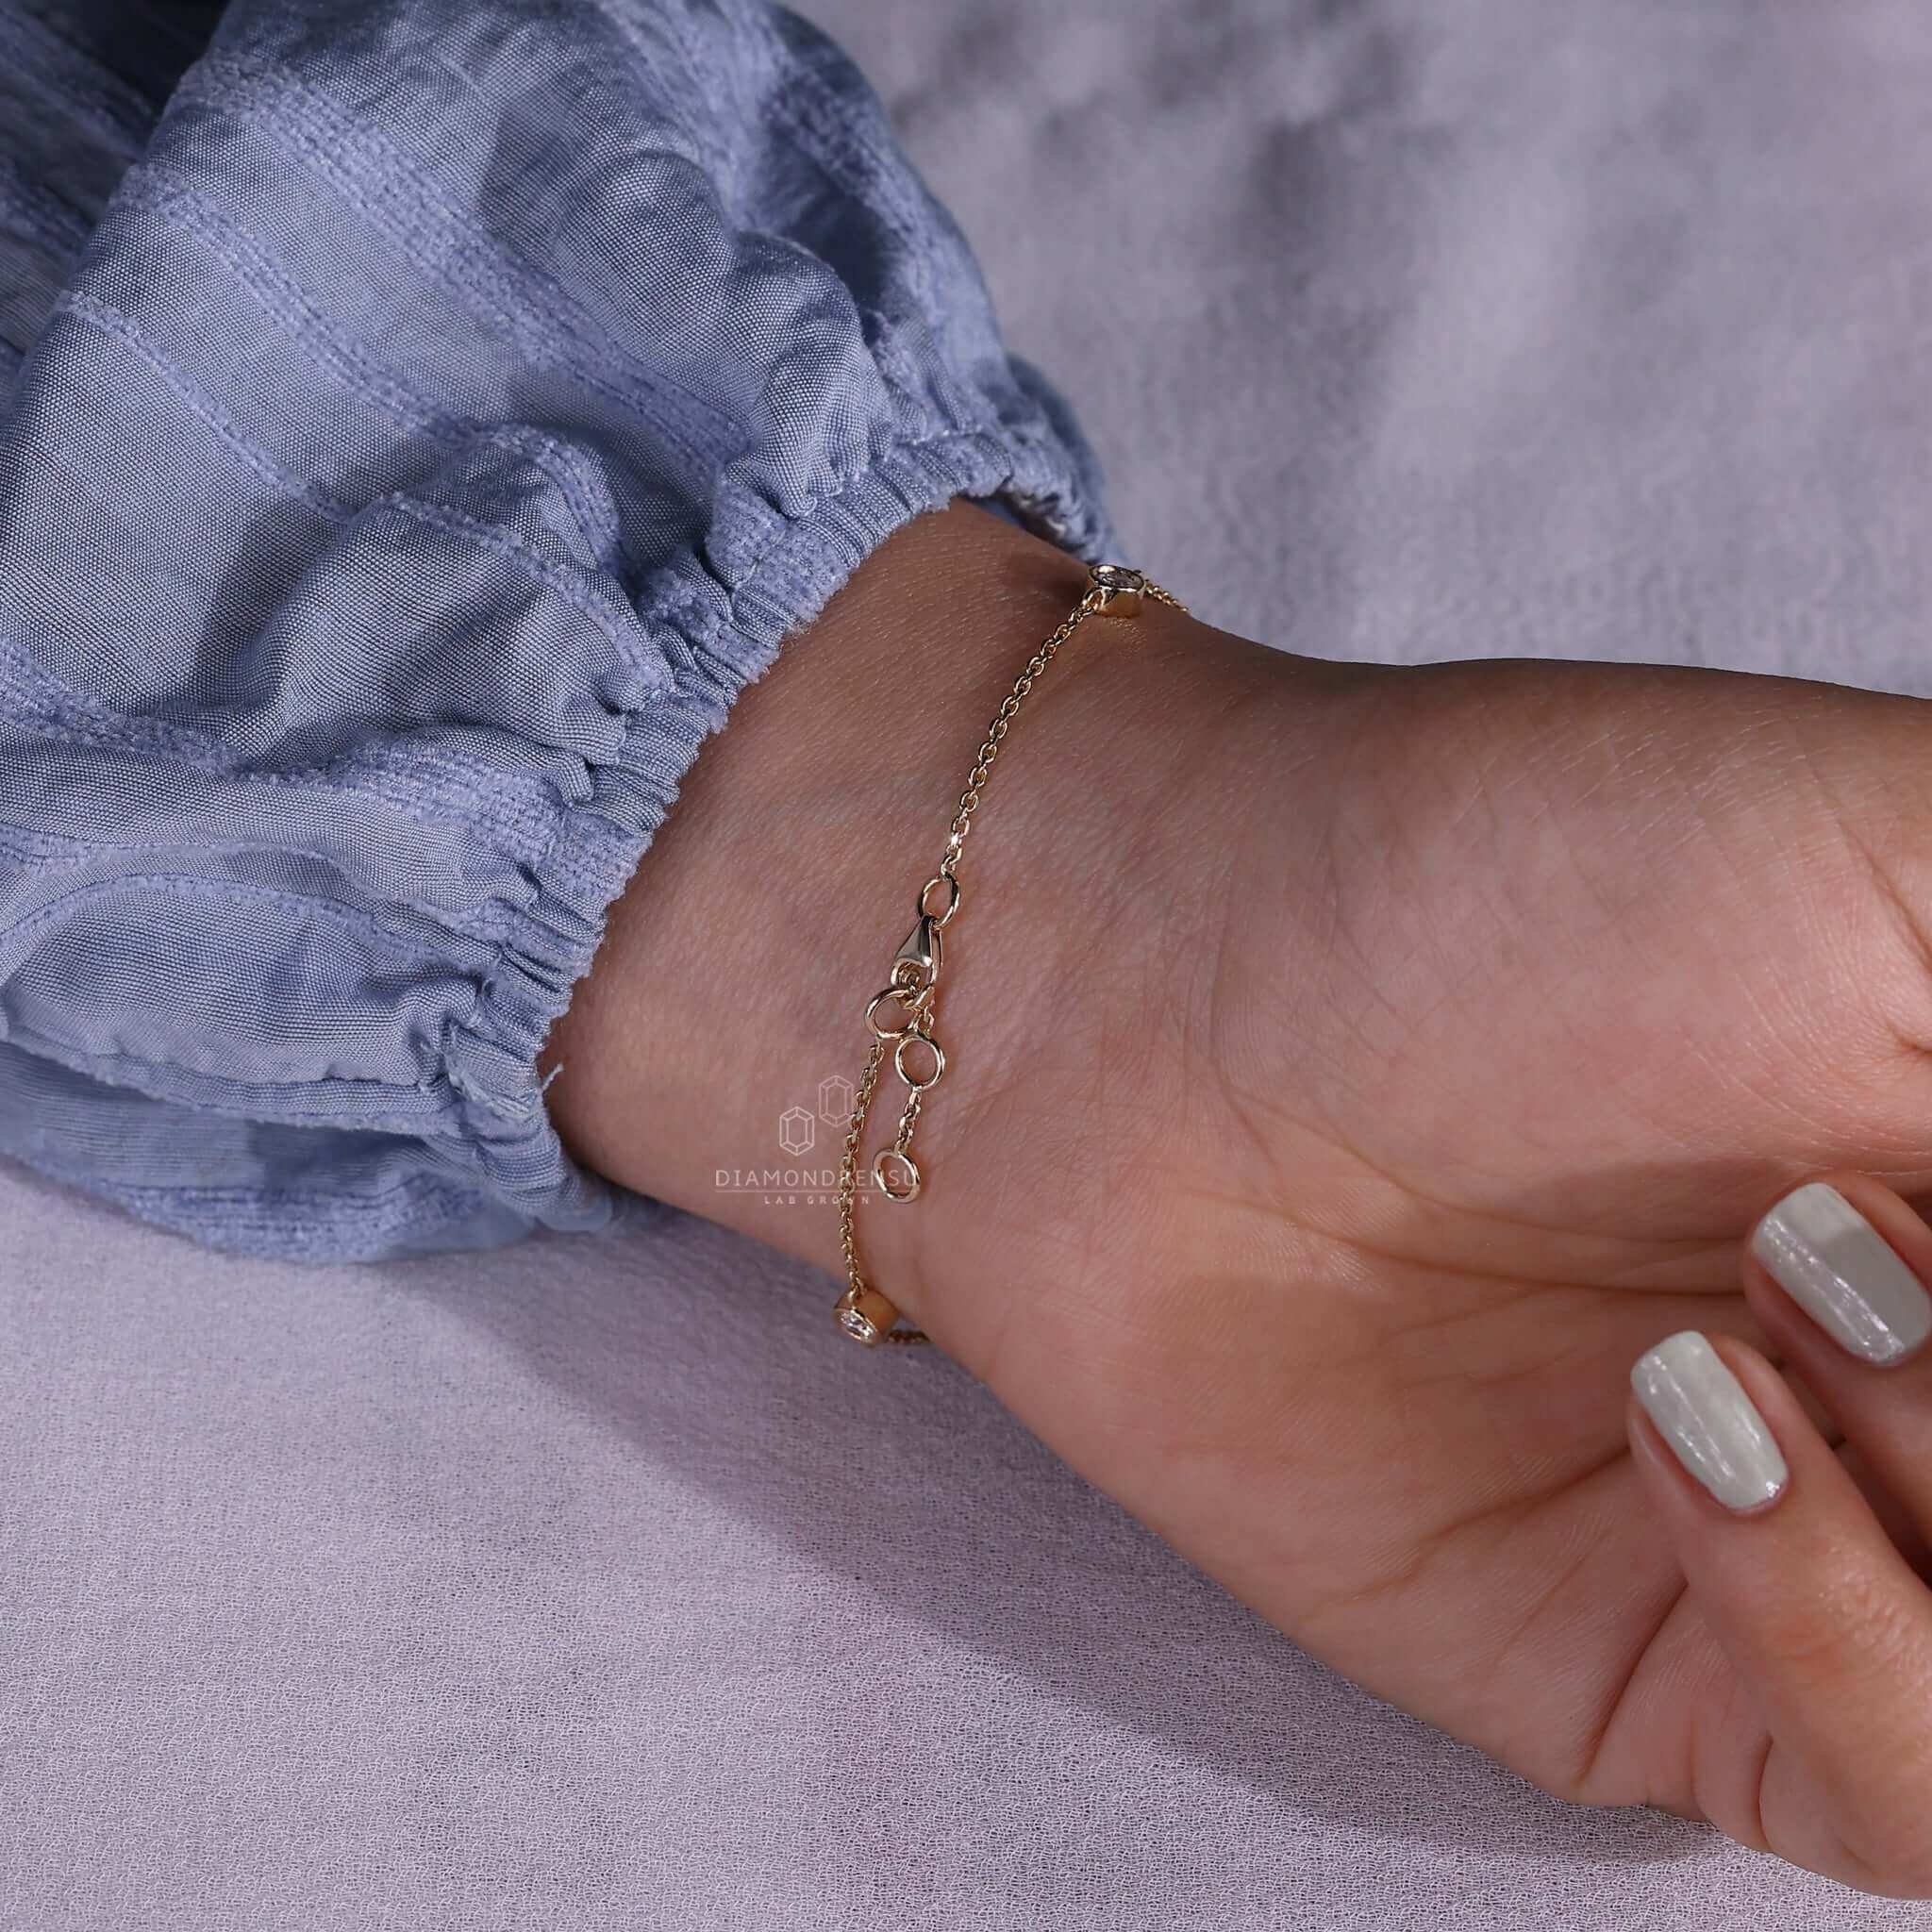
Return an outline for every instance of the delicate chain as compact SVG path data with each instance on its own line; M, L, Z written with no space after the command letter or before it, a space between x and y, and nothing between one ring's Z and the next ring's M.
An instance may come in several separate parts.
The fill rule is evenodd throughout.
M1091 567L1089 589L1072 611L1042 642L1001 702L980 744L950 825L941 862L917 896L914 928L894 957L888 984L865 1008L872 1041L847 1127L839 1176L839 1215L847 1286L834 1311L841 1331L861 1343L918 1344L928 1339L921 1330L896 1327L898 1310L889 1298L865 1281L858 1253L856 1226L860 1144L887 1058L908 1091L892 1141L875 1155L870 1172L874 1188L888 1201L903 1205L916 1198L924 1179L910 1149L924 1095L939 1084L948 1062L933 1033L934 1001L941 965L941 931L959 910L958 866L967 837L1009 728L1041 675L1084 622L1096 615L1131 619L1144 598L1185 610L1179 601L1134 570L1105 564ZM934 910L936 893L944 904Z

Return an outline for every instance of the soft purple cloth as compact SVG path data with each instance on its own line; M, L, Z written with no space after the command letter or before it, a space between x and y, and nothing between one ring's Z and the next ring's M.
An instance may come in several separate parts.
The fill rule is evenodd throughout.
M314 1272L211 1257L6 1172L0 1196L0 1919L7 1932L1754 1932L1932 1924L1932 1909L1866 1901L1660 1816L1572 1811L1312 1665L1058 1466L945 1361L868 1357L831 1334L824 1280L694 1222L373 1269ZM1063 380L1109 464L1127 548L1214 620L1323 653L1413 658L1509 652L1728 662L1928 690L1932 500L1932 20L1919 0L1485 0L1159 4L819 0L810 9L872 72L917 157L982 254L1013 344Z

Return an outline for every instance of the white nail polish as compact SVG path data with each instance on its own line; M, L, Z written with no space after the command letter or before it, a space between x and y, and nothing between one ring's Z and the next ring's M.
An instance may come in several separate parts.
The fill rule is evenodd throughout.
M1631 1383L1641 1406L1681 1463L1720 1503L1738 1511L1760 1506L1777 1497L1786 1484L1789 1469L1769 1428L1735 1376L1700 1332L1687 1331L1672 1336L1639 1359L1631 1371Z
M1841 1193L1825 1183L1810 1183L1787 1196L1763 1218L1752 1238L1752 1251L1771 1275L1812 1319L1848 1351L1867 1362L1885 1364L1899 1361L1932 1335L1932 1298L1896 1252Z

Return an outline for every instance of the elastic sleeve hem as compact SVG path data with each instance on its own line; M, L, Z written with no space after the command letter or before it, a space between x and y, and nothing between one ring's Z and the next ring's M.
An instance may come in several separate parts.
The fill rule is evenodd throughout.
M724 586L693 559L683 560L639 614L675 669L669 688L626 717L618 755L591 770L590 794L568 808L531 903L519 910L474 1009L447 1025L442 1063L450 1092L450 1134L427 1136L455 1166L472 1167L495 1198L533 1224L566 1230L595 1229L611 1218L612 1188L569 1158L550 1120L535 1066L546 1038L591 964L608 909L636 871L706 736L720 726L738 693L771 665L785 639L809 623L858 566L900 525L958 497L1004 498L1025 522L1089 561L1100 558L1108 538L1104 518L1082 486L1077 448L993 428L899 443L783 528L734 586Z

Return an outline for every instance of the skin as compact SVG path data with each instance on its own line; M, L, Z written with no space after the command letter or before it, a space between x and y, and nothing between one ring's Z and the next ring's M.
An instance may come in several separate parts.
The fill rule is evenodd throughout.
M1300 1644L1566 1797L1703 1814L1736 1838L1873 1890L1932 1894L1932 1612L1921 1580L1932 1485L1932 1367L1874 1371L1842 1358L1743 1257L1757 1217L1807 1174L1858 1167L1910 1196L1932 1188L1932 710L1914 701L1719 673L1507 661L1396 671L1297 659L1158 609L1086 628L1046 675L1013 732L967 848L936 1011L950 1065L918 1128L926 1188L909 1208L867 1203L859 1234L869 1274L1049 1444ZM832 1208L717 1190L716 1168L772 1160L781 1108L863 1058L863 1003L885 983L984 724L1027 654L1079 595L1085 573L1002 521L959 505L895 536L741 703L614 914L603 952L551 1041L553 1114L574 1152L612 1177L838 1269ZM1720 1339L1782 1442L1794 1477L1770 1510L1733 1520L1685 1476L1626 1398L1631 1361L1665 1335L1692 1326ZM885 1141L898 1091L889 1074L866 1149Z

